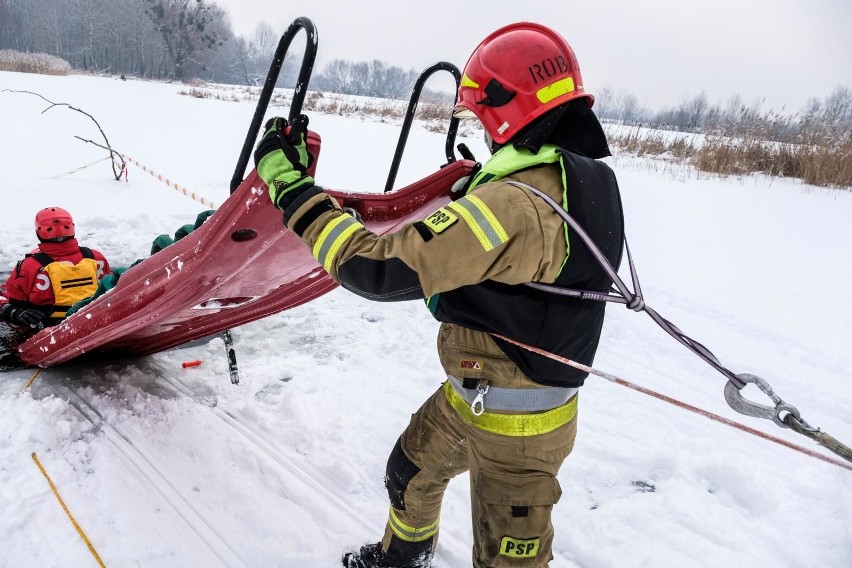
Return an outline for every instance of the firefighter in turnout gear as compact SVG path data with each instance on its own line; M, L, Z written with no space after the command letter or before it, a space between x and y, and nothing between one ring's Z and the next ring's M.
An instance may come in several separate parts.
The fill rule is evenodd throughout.
M35 231L40 243L38 247L19 261L0 292L5 299L0 307L0 319L15 327L34 330L58 323L73 304L94 294L102 276L111 272L107 260L99 251L80 246L75 238L75 226L71 215L64 209L57 207L48 207L38 212L35 218Z
M622 260L623 218L616 177L599 159L610 155L605 135L591 108L594 98L585 91L574 52L558 33L541 25L520 22L497 30L477 47L466 64L454 113L479 119L493 154L449 204L392 234L378 236L345 211L306 174L310 159L305 146L306 118L270 120L254 155L259 176L268 184L273 204L284 212L284 224L311 248L316 259L342 287L366 298L381 301L423 300L441 324L438 340L439 357L446 374L445 381L413 416L389 455L385 481L391 505L382 541L344 554L344 567L429 567L437 543L442 497L449 481L462 472L470 471L474 567L545 567L552 558L553 528L550 515L562 492L556 474L573 447L577 429L577 391L587 375L502 340L499 334L591 366L604 320L605 303L572 298L526 285L533 283L604 292L612 285L590 252L554 208L568 210L616 267ZM546 193L552 204L530 189Z

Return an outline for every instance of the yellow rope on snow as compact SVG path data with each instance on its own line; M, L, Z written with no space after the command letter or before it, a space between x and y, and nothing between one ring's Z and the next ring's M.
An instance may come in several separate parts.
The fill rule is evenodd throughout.
M55 485L38 459L34 451L31 455L33 460L47 481L51 489L74 527L87 546L89 550L101 568L106 568L100 557L90 541L71 513L56 489Z
M39 368L33 375L22 390L20 394L24 394L26 391L33 383L42 370L42 368Z
M212 201L208 200L203 197L159 174L150 169L136 160L126 155L121 154L123 158L145 171L155 178L171 187L180 193L212 209L216 209L216 205Z

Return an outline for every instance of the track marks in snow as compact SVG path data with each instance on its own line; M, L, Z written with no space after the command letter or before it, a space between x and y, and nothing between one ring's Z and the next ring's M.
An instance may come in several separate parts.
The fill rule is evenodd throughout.
M195 393L192 389L177 379L169 377L167 373L160 373L158 379L180 393L194 400L228 426L231 432L238 436L260 455L276 465L289 490L290 498L307 509L321 512L329 510L335 511L334 518L325 518L321 521L330 525L338 525L341 521L340 514L346 515L357 525L362 523L361 516L348 501L345 496L338 493L332 489L339 485L324 472L316 468L306 459L293 457L280 450L250 425L251 421L246 418L237 410L223 408L217 404L212 406L208 399ZM330 506L324 507L317 507L317 502L325 502Z
M225 566L247 566L246 563L226 540L191 503L177 486L171 482L163 464L147 449L144 441L117 425L110 424L95 407L91 399L84 398L76 391L65 385L59 384L53 386L58 396L66 399L77 411L103 433L123 457L128 467L137 478L161 497L162 503L172 510L176 517L198 538L197 549L208 558L207 562L213 561Z

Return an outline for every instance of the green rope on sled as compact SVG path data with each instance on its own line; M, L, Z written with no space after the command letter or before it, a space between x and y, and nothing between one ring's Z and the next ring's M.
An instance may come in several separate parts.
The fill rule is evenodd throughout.
M194 224L186 224L179 228L174 234L173 238L165 234L160 235L154 239L151 249L151 255L156 253L185 237L201 226L216 210L207 210L198 214ZM99 283L98 287L93 296L79 301L73 305L66 314L66 318L70 316L117 285L121 275L129 269L143 261L145 259L138 259L128 267L122 267L113 269L112 273L104 276Z

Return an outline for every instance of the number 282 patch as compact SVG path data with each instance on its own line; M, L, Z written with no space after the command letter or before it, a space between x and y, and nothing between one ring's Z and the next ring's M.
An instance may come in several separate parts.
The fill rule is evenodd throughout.
M437 234L444 231L458 220L457 216L448 209L442 207L427 217L423 222L427 227Z

